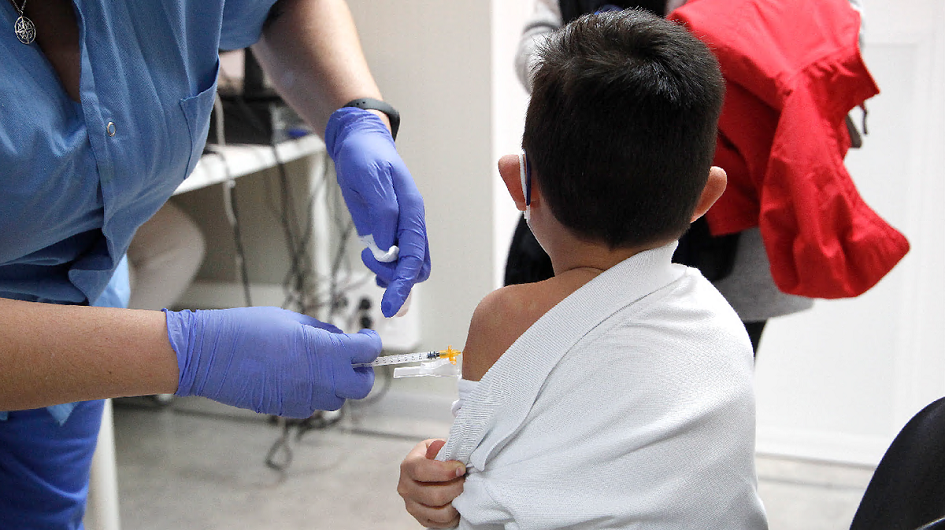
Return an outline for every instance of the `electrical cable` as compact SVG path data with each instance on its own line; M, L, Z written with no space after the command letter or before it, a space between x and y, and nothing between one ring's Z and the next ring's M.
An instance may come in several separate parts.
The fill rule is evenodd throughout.
M280 158L277 146L270 134L270 146L277 170L278 196L277 201L269 178L265 179L266 203L280 226L285 242L289 266L283 281L284 298L282 307L313 315L327 306L329 323L336 318L340 300L345 299L347 293L359 287L370 278L354 283L345 283L344 288L338 287L342 270L352 274L352 266L347 250L354 231L354 225L343 202L339 188L329 188L328 180L332 165L326 160L320 176L308 190L305 216L299 215L285 163ZM289 419L271 416L269 420L279 426L281 432L266 454L265 465L283 473L291 465L293 456L291 441L293 430L297 440L310 431L330 428L337 425L344 416L345 406L337 415L319 413L302 420ZM313 210L316 198L324 192L324 207L330 207L338 239L329 271L313 271ZM226 215L234 231L238 268L242 279L247 305L252 305L244 249L239 225L235 186L224 154L208 145L208 150L222 158L228 178L224 186ZM392 387L393 373L390 367L375 371L382 384L370 395L361 401L348 401L353 406L365 406L382 399ZM261 133L266 132L266 127L241 95L237 93L232 98L236 109L247 122ZM225 145L222 101L218 95L214 103L217 117L215 128L219 145ZM222 70L220 75L228 82L232 82ZM353 328L355 323L347 322L348 328Z
M304 288L306 271L302 270L299 264L304 263L308 255L304 252L305 244L296 237L299 219L291 200L291 190L285 166L279 156L277 146L270 133L269 143L279 176L280 190L280 207L276 217L281 226L290 264L290 268L283 285L286 291L286 297L282 305L283 308L297 308L299 312L306 313L298 294ZM267 129L259 118L241 95L237 92L232 99L243 118L260 134L266 134Z
M249 276L246 260L238 214L236 191L235 182L229 180L224 186L224 193L227 199L225 203L228 207L229 211L232 216L231 224L234 237L234 242L236 249L235 258L238 268L240 279L244 292L245 303L248 308L253 306L251 295Z
M238 276L244 291L245 305L251 307L252 303L249 278L238 213L236 197L235 182L226 157L220 149L226 145L223 109L221 97L217 94L214 100L214 108L216 112L215 124L218 146L207 146L209 151L219 157L224 167L225 179L222 186L224 199L223 203L225 213L233 234L236 251L234 257Z
M277 145L270 134L269 143L278 173L280 194L279 207L273 210L282 230L290 266L282 284L286 295L281 307L295 310L309 315L323 305L316 299L313 303L308 294L313 291L311 283L318 283L309 265L312 261L309 249L311 245L311 213L303 221L298 214L292 199L293 195L284 162L280 158ZM235 93L231 99L243 119L260 134L266 134L267 129L260 119L248 104L241 94ZM224 72L220 71L226 84L234 84L232 79ZM309 199L309 213L314 202L315 188ZM218 138L223 138L219 125L216 130ZM217 109L217 114L222 116L222 103ZM271 196L271 189L267 182L267 195ZM320 187L326 179L322 178Z
M289 269L285 277L284 286L286 297L283 307L294 305L301 313L308 313L309 309L306 296L312 273L309 266L311 262L308 249L310 245L310 232L300 227L300 219L292 199L291 186L285 166L279 158L275 144L271 144L273 154L276 158L280 190L281 223L289 257ZM307 217L305 225L311 225Z
M312 314L325 307L329 309L329 316L333 316L333 309L337 307L336 301L344 294L337 291L337 280L342 269L351 270L350 264L340 262L345 256L344 250L353 229L353 223L348 215L343 221L337 212L347 213L347 209L335 208L335 219L341 235L338 252L330 271L326 274L311 270L312 226L311 214L316 196L322 191L330 198L327 185L330 168L327 162L323 167L322 175L310 191L307 203L307 215L303 221L299 215L292 200L294 196L284 163L280 160L275 142L270 142L278 172L279 200L275 202L269 178L265 181L266 187L267 204L279 223L283 232L290 266L283 280L285 296L282 307L293 309L306 314ZM239 111L253 127L262 133L264 126L240 94L235 94L232 99ZM234 84L224 71L220 71L226 84ZM341 201L340 189L333 195L337 202ZM327 285L327 289L320 289L319 285Z
M339 411L339 414L327 418L322 414L316 414L308 418L298 420L272 416L270 421L279 426L280 433L267 452L264 462L267 467L284 473L290 466L293 460L294 453L291 445L292 431L295 430L295 442L300 441L305 434L317 430L323 430L337 426L344 417L348 406L359 407L371 405L385 396L392 386L393 375L393 367L386 366L381 369L375 369L376 373L382 374L382 386L367 397L361 400L347 402Z
M276 422L281 427L281 433L268 451L264 461L267 467L282 472L286 470L291 463L293 458L293 453L289 445L290 430L288 421L284 418L273 416Z
M275 416L271 417L271 422L277 424L280 429L280 434L268 450L264 461L267 467L284 473L291 464L294 456L291 444L292 430L295 429L295 442L300 441L303 435L312 430L323 430L333 426L340 422L344 415L344 408L339 410L339 414L328 419L321 415L316 415L303 419L291 419Z

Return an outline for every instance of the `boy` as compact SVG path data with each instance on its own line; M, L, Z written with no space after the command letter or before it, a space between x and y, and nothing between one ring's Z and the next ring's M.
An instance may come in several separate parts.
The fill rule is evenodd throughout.
M463 493L453 501L462 528L695 528L766 529L765 513L757 494L754 466L754 405L751 346L737 315L699 271L670 263L677 241L691 222L705 212L725 189L725 172L711 165L724 84L712 53L682 27L637 9L582 17L551 36L539 52L523 139L525 156L505 156L499 162L500 177L553 264L555 276L547 281L505 287L485 296L473 315L465 348L456 420L437 460L458 460L468 467ZM425 524L437 521L421 511L402 477L401 488L410 512Z

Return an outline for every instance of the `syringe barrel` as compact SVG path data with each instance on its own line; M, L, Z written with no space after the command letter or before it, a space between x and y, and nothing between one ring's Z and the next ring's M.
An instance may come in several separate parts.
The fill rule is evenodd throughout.
M421 362L439 357L439 352L435 351L429 352L420 352L416 353L400 354L381 356L371 363L363 363L355 366L370 366L374 367L409 363L414 362Z

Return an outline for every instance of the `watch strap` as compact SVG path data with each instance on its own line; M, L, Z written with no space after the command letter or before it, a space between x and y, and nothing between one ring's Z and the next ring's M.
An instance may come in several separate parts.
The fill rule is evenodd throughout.
M389 118L391 129L391 135L394 140L396 139L400 124L400 116L399 112L386 102L372 98L358 98L347 103L343 107L354 107L369 110L376 110L385 114Z

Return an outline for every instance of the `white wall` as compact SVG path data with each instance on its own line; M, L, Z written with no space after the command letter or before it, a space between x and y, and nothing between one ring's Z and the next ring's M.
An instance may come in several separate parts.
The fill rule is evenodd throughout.
M867 0L865 59L882 93L867 102L869 135L865 137L863 149L852 151L845 160L865 201L909 238L912 249L899 265L872 290L855 300L819 301L811 311L770 321L762 341L757 363L758 413L758 445L759 451L815 458L875 464L904 423L925 405L945 394L945 219L942 208L945 194L945 111L942 95L945 85L945 4L939 0Z
M492 62L494 105L494 129L493 148L496 161L500 155L521 153L521 141L528 98L527 92L518 80L513 61L524 24L533 7L533 2L529 0L506 1L493 0L493 21L494 49ZM498 173L497 166L493 162L491 179L494 197L493 241L494 255L494 287L502 286L505 265L512 234L521 214L515 207Z
M497 263L503 263L508 241L498 242L499 236L511 233L512 227L494 228L497 209L504 201L514 217L514 206L498 197L496 162L499 151L516 152L524 112L512 110L515 105L523 106L524 94L515 79L512 64L514 46L531 3L527 0L450 0L399 0L395 2L378 2L374 0L349 0L369 63L385 98L399 109L403 120L397 146L424 196L433 265L432 277L420 289L423 345L433 348L464 345L470 316L479 300L495 287Z

